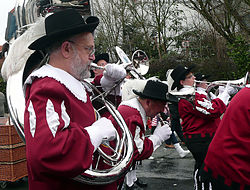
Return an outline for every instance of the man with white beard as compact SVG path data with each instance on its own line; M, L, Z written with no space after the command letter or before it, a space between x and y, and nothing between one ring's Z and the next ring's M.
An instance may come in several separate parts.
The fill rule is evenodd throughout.
M108 190L113 190L117 189L116 182L106 185L89 185L77 182L72 179L91 167L94 152L104 140L112 141L116 138L115 129L110 120L106 118L96 119L96 115L87 90L82 81L90 76L90 63L95 59L94 38L93 33L99 22L97 17L90 16L85 21L81 15L74 9L68 9L52 14L45 19L45 24L46 34L33 42L29 47L30 49L45 52L48 58L41 67L36 70L29 75L24 84L26 105L24 117L24 125L26 145L27 162L29 182L29 189L41 190L48 189L58 190L61 189L67 190L86 189L93 190L97 189ZM121 67L114 65L105 69L109 80L114 82L126 76L126 71Z

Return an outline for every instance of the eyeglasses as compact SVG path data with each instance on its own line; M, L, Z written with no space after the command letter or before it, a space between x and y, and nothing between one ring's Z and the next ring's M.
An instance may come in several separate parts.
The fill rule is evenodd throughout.
M88 52L89 56L93 56L95 53L95 48L93 47L83 46L73 41L67 40L68 42L72 43L81 47L83 47L83 49L84 49Z

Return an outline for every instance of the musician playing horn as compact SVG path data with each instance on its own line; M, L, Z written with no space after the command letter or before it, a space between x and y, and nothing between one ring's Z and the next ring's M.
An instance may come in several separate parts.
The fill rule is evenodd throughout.
M196 83L196 88L197 92L204 93L206 93L206 88L207 90L208 85L207 81L210 76L211 75L200 74L202 73L196 73L195 76L196 81L199 81L197 82Z
M172 133L168 123L162 126L157 126L154 132L151 136L147 137L145 136L147 121L147 117L153 117L159 113L163 111L167 101L169 101L167 94L168 90L168 86L160 81L148 80L147 82L141 83L142 87L137 87L138 91L133 88L133 92L136 96L135 97L125 101L122 101L118 108L118 112L119 111L123 117L133 137L134 143L134 163L132 167L132 171L128 172L126 176L126 189L134 189L134 183L140 186L145 186L137 180L135 166L136 162L149 158L152 154L165 140L169 138ZM111 119L115 126L117 125L113 117Z
M207 190L209 189L209 183L202 184L197 174L198 174L207 152L208 147L211 141L220 122L220 117L224 112L228 103L230 97L229 92L231 88L227 85L223 92L218 95L218 97L211 101L207 99L207 94L203 91L196 91L194 95L187 95L186 98L182 97L179 101L178 106L179 113L182 120L181 126L182 125L185 142L187 147L192 154L195 160L194 174L195 188L196 190L200 190L203 188ZM194 87L195 76L193 75L192 70L194 66L188 67L182 65L178 65L172 72L170 75L174 81L172 85L171 90L176 89L184 94L188 91Z
M81 81L90 76L89 68L91 62L95 59L94 50L94 37L93 33L99 22L99 18L92 16L88 17L85 21L81 15L74 9L68 9L52 14L45 19L45 24L46 34L32 43L29 48L33 50L45 52L49 57L47 62L29 75L25 82L25 95L26 105L24 118L24 125L26 144L29 187L30 190L69 190L86 189L90 190L95 189L115 190L117 188L115 183L107 185L93 186L77 182L72 179L91 167L93 154L105 138L108 141L116 139L115 129L110 120L106 118L102 118L96 121L96 116L86 88ZM116 80L126 76L126 72L123 68L116 65L106 68L107 73L111 73L108 80Z
M103 53L99 54L96 56L94 61L93 62L97 64L97 66L103 67L107 65L109 62L109 54L107 53ZM102 75L104 70L103 69L99 69L97 68L93 70L95 75L95 77Z

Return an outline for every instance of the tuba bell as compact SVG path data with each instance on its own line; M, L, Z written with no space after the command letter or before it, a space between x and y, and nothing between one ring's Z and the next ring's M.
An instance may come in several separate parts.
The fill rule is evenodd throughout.
M120 47L116 46L116 52L118 55L121 61L121 66L122 64L124 68L129 71L134 78L139 79L145 79L144 75L148 72L149 68L149 59L146 53L145 52L141 50L137 50L133 53L132 58L132 62L125 53Z
M10 116L16 130L25 144L24 123L25 99L23 91L23 85L25 80L34 69L38 68L47 61L47 57L40 51L34 51L27 48L32 40L38 37L36 34L36 29L40 32L40 28L36 26L38 19L42 23L43 14L53 12L52 10L64 8L66 7L73 8L77 7L78 9L84 5L80 5L72 4L74 1L48 0L50 1L41 0L38 2L50 2L41 6L41 5L37 7L37 1L33 0L18 0L16 6L18 22L18 30L19 34L17 38L12 40L9 53L6 58L1 71L4 79L7 81L6 94L7 102L9 109ZM116 181L127 173L132 163L133 153L133 141L129 130L124 120L113 104L106 100L104 95L100 94L98 98L114 118L119 125L122 136L117 138L115 147L110 147L111 154L104 153L100 147L97 149L98 153L98 157L102 158L111 168L103 170L98 169L98 165L94 168L84 171L84 173L72 179L87 184L108 184ZM82 84L92 89L92 91L99 91L90 83L86 81ZM27 20L26 16L32 17L34 20ZM27 15L20 15L25 12ZM40 35L43 35L42 31Z

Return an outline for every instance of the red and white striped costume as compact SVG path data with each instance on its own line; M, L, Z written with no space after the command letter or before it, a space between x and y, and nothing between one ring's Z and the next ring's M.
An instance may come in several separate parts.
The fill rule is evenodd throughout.
M143 108L136 97L131 99L126 101L124 101L119 105L118 110L124 119L131 133L133 138L134 148L133 160L134 160L133 166L131 171L128 172L126 176L126 182L129 186L133 185L136 180L137 180L135 167L136 161L140 161L149 158L152 154L154 149L153 144L153 143L149 138L145 137L146 128L147 122L147 117L145 112ZM115 127L118 128L117 124L114 119L115 118L110 117L111 120Z
M91 166L94 147L91 142L88 132L84 128L90 126L96 119L94 110L86 89L82 83L63 70L45 64L43 67L32 73L26 81L25 85L26 89L25 93L26 105L24 119L24 125L26 144L28 173L29 175L29 188L37 190L69 190L86 189L90 190L95 189L104 189L108 190L117 188L115 184L104 186L91 186L73 181L72 178L82 173Z
M195 135L199 134L201 138L207 136L205 135L209 135L211 137L213 136L220 122L220 117L224 112L226 108L226 106L221 99L217 98L211 101L210 102L207 98L207 94L205 92L203 93L199 91L195 93L195 99L191 104L188 100L184 99L180 99L178 106L179 108L179 113L182 120L181 124L183 129L183 133L185 138L192 138L194 134ZM180 90L186 90L184 89L186 88L182 89Z
M152 155L153 151L153 144L151 140L145 136L147 121L147 117L145 112L143 108L137 99L138 98L134 98L127 101L124 101L119 105L118 110L123 117L133 137L134 143L134 161L138 161L149 158ZM113 118L110 118L115 126L116 126L117 129L117 124L114 120Z

